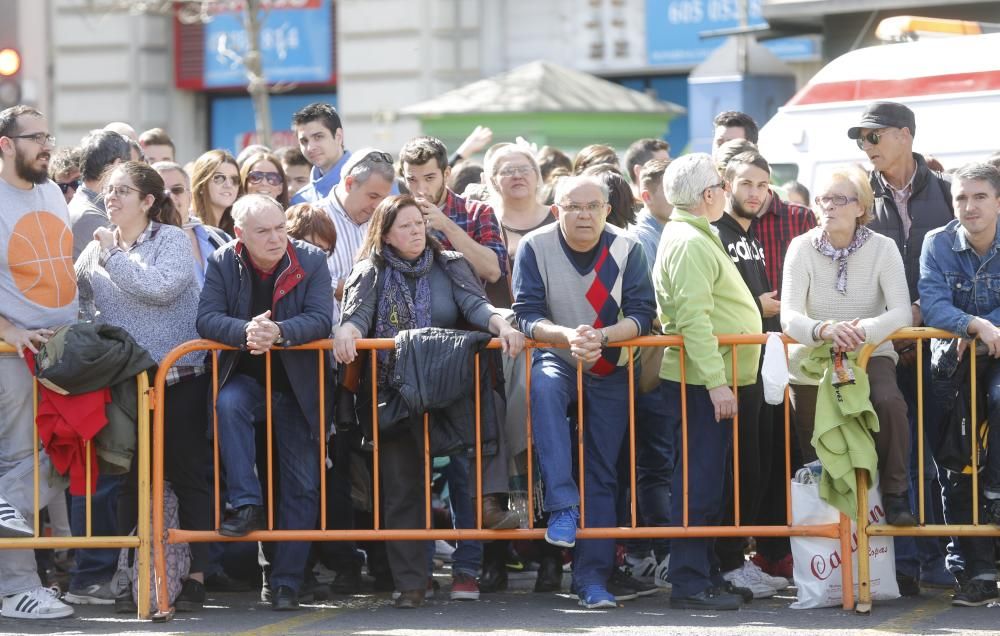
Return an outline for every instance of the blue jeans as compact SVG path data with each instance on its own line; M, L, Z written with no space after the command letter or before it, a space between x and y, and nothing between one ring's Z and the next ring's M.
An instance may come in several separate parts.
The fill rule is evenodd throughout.
M573 473L570 422L576 418L567 418L567 408L577 399L576 384L576 370L550 351L536 350L533 357L531 381L531 401L532 435L544 486L544 509L550 512L580 505L579 492ZM584 439L585 492L585 526L590 527L613 527L616 522L616 499L619 486L616 465L627 427L629 395L627 370L621 367L608 376L583 375ZM578 540L574 553L573 576L576 589L593 584L605 585L614 566L615 548L613 539Z
M319 502L318 443L293 394L272 391L272 424L277 453L278 487L275 492L277 529L314 529L317 523ZM220 456L223 464L230 503L235 507L250 505L265 505L260 481L254 470L256 463L255 430L266 422L266 397L264 387L248 375L234 374L219 391L217 406ZM283 585L297 591L301 585L311 543L284 541L275 544L270 581L273 590Z
M454 526L459 529L476 527L475 498L475 477L472 458L462 455L451 456L449 463L441 471L448 483ZM474 577L478 575L482 561L483 547L480 541L459 540L452 556L453 562L452 570L454 574L464 573Z
M77 548L75 552L75 562L71 575L69 589L78 590L92 585L110 582L117 569L119 549L94 548L84 549ZM91 527L93 536L113 536L118 534L117 507L118 495L121 476L99 474L96 485L96 492L91 495ZM86 496L71 496L70 525L73 536L84 536L86 532Z
M686 384L687 409L688 487L688 524L693 527L719 525L724 515L726 481L733 436L732 419L716 422L714 407L705 386ZM668 578L673 587L672 596L676 598L690 597L700 593L709 587L723 584L713 538L672 539ZM673 431L674 448L682 448L681 383L663 380L659 387L667 404L664 415ZM684 502L683 457L677 456L672 481L672 526L682 525L684 518Z

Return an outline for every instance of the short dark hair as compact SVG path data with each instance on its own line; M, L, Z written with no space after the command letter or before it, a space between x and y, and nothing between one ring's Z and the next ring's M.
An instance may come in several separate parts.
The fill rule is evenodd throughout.
M619 171L603 164L597 164L591 166L582 173L583 176L592 176L603 182L609 191L608 199L611 209L607 218L608 223L624 229L636 222L636 202L628 182Z
M964 165L953 172L952 175L953 179L959 179L964 181L979 180L985 181L990 184L993 189L995 195L1000 196L1000 170L990 162L975 162Z
M291 166L312 166L298 147L292 146L285 146L275 150L273 154L278 157L284 167Z
M10 107L0 112L0 137L5 136L9 137L17 132L17 119L22 116L43 117L42 113L36 109L30 106L22 104Z
M770 175L770 166L763 156L759 152L753 151L746 151L735 155L727 162L723 176L726 182L732 182L737 165L752 165L766 172Z
M357 253L357 261L368 259L380 266L384 264L383 251L385 247L384 238L394 223L399 212L405 207L415 207L419 210L416 200L408 194L388 196L377 206L370 220L366 234L362 244ZM440 253L442 249L440 242L431 234L429 229L425 225L426 245L432 249L435 255Z
M179 227L184 224L181 214L176 208L170 195L166 190L163 179L155 169L143 162L129 160L117 165L107 167L102 179L106 180L116 171L120 171L129 177L141 198L152 196L154 200L152 205L147 212L147 218L152 221Z
M713 157L716 163L716 166L720 174L724 174L728 163L732 158L739 154L746 152L757 152L756 144L746 139L733 139L716 148Z
M331 104L323 102L314 102L302 108L293 114L292 119L292 128L314 121L318 121L330 130L331 134L342 128L341 119L335 108Z
M583 173L589 167L603 164L610 165L620 170L620 166L616 151L612 146L601 144L591 144L581 149L577 154L573 160L573 173L578 175Z
M130 140L116 132L108 130L94 130L82 139L80 150L80 166L82 177L85 181L92 181L100 179L106 168L117 161L129 161L131 157L131 147Z
M543 182L548 182L554 170L558 168L564 168L568 173L572 173L573 165L572 159L565 153L557 148L547 145L542 147L537 151L536 158L540 168L541 176Z
M651 159L644 164L640 172L639 181L641 189L645 191L652 191L655 189L662 188L662 180L666 169L672 160L665 160Z
M150 145L165 145L170 147L173 152L177 152L175 146L171 138L164 129L157 127L146 130L138 138L139 144L143 147Z
M743 127L747 141L757 144L759 136L759 127L752 117L745 113L738 111L725 111L720 113L713 119L713 127Z
M448 167L448 152L446 146L440 139L429 136L421 136L409 140L402 148L399 155L400 169L406 164L415 165L422 165L434 159L442 172Z
M481 183L484 168L481 164L467 160L463 160L454 166L448 181L448 188L457 194L462 195L468 185Z
M49 167L49 175L51 179L56 180L56 177L72 170L79 170L80 158L80 152L79 148L73 147L62 147L52 154Z
M670 147L669 143L661 139L655 138L644 138L633 142L625 152L623 161L626 169L626 176L633 181L635 180L635 168L644 166L647 162L651 160L656 152L664 151L669 153Z

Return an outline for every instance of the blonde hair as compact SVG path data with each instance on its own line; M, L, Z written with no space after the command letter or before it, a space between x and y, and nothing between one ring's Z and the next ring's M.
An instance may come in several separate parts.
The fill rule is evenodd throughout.
M857 219L858 225L866 225L874 219L874 194L867 175L864 171L856 168L845 167L837 170L829 175L829 183L840 182L847 182L854 188L858 201L859 206L865 213Z

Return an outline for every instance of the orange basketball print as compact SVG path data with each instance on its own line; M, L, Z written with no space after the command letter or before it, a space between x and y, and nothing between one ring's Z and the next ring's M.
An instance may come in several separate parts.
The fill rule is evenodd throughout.
M44 307L55 308L63 307L72 302L76 294L76 280L72 257L72 233L66 222L50 212L38 211L25 214L17 223L9 240L7 259L13 282L28 300Z

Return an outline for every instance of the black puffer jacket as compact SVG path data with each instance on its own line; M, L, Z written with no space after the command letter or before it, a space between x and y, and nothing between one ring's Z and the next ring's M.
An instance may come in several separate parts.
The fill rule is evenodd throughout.
M903 258L905 270L911 301L915 301L920 297L916 286L919 279L919 258L926 233L945 225L954 218L949 182L929 168L921 154L913 153L917 166L911 195L908 204L908 210L912 223L908 239L904 239L902 221L891 192L886 189L876 172L870 173L870 183L875 195L874 210L874 220L869 224L869 228L894 240Z

